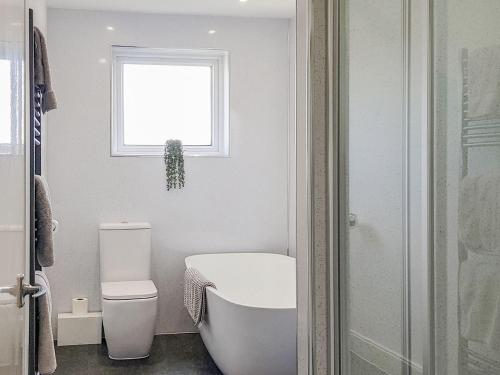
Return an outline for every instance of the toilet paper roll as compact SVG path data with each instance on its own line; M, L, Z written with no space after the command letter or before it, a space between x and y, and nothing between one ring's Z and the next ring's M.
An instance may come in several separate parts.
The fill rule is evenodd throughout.
M73 298L72 303L72 313L76 315L80 315L87 314L88 312L88 299L83 297L78 297L80 298Z

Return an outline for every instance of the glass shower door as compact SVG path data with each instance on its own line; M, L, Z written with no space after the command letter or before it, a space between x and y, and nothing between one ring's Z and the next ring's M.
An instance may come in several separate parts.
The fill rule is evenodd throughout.
M342 275L344 287L342 291L345 316L341 317L343 374L400 375L425 373L424 355L427 326L427 288L426 198L427 149L426 133L427 31L428 12L423 3L400 0L344 0L342 4L342 47L340 52L342 64L340 97L344 105L341 126L347 139L346 177L341 186L346 192L347 202L345 244L340 250Z
M436 312L436 373L466 375L500 375L500 162L500 22L500 1L449 0L434 2L434 89L436 161L435 168L436 194L435 238L436 300L440 302Z

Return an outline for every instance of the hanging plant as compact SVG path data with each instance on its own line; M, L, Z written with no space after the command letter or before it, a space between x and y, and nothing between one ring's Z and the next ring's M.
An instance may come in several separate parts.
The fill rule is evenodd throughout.
M164 151L164 160L166 168L166 185L168 192L172 189L180 189L184 187L185 179L184 160L182 142L179 140L171 140L166 140Z

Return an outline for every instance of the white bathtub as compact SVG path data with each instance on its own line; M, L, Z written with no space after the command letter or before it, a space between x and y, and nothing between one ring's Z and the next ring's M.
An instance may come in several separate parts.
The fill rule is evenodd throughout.
M209 280L215 283L217 289L207 288L207 320L200 328L201 336L209 352L221 371L226 375L296 375L296 276L295 259L284 255L257 253L231 253L229 254L212 254L191 256L185 259L186 267L195 268Z

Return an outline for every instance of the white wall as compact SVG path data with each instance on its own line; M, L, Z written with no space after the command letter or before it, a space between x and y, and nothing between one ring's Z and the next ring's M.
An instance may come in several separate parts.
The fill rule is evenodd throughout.
M47 7L46 0L29 0L27 3L28 8L33 9L33 17L34 25L40 29L43 33L47 33Z
M59 109L50 113L48 164L55 216L62 223L56 238L56 265L48 271L53 291L54 313L70 311L71 297L89 295L91 310L100 310L98 248L98 223L126 220L151 222L153 226L153 278L160 292L160 310L157 329L159 333L194 331L182 304L184 257L198 253L226 251L260 251L287 252L287 133L289 90L288 20L144 15L140 14L57 10L50 9L48 20L48 28L54 86L58 97ZM186 162L187 184L183 191L166 192L163 161L160 157L110 158L110 65L98 63L101 58L109 59L111 44L177 48L217 48L230 50L231 88L231 158L188 158ZM115 32L106 31L106 25L113 25ZM208 35L208 29L217 29L216 35Z

